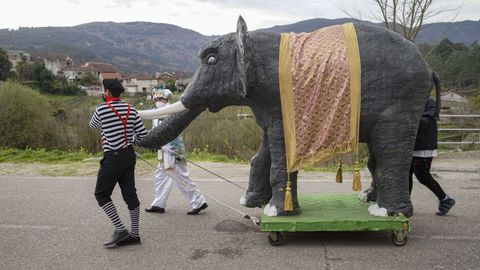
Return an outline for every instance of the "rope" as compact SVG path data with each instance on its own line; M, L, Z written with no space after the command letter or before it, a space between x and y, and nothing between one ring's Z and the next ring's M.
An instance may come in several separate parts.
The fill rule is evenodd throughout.
M248 190L244 188L239 185L234 183L223 177L205 168L191 161L187 161L190 163L195 166L216 176L221 179L222 179L227 182L232 184L233 185L245 191L247 191Z
M240 214L245 218L250 220L256 225L260 225L260 221L259 218L252 216L249 215L220 201L202 191L195 187L194 187L180 179L176 177L157 167L142 157L139 153L135 152L135 153L138 158L146 163L152 167L159 170L160 171L164 174L168 176L181 185L185 187L191 191L197 191L201 193L206 197L218 203L223 206L232 210ZM227 181L231 183L231 182L227 180Z

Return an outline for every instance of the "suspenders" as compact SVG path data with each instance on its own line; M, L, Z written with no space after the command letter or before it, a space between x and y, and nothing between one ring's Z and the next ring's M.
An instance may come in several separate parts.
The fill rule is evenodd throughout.
M127 131L126 127L127 123L130 113L130 104L128 104L128 110L125 118L122 118L120 114L118 112L109 102L105 102L116 115L119 119L123 125L124 129L124 144L125 142L124 148L127 147L127 142L128 144L127 137Z

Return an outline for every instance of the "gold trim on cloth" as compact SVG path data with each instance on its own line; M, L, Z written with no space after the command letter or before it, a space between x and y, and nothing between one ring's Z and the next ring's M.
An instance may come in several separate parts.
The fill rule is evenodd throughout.
M297 171L301 166L326 160L337 154L353 151L358 152L361 83L360 78L360 57L355 29L352 23L324 28L311 33L281 33L279 60L279 80L287 163L287 172Z

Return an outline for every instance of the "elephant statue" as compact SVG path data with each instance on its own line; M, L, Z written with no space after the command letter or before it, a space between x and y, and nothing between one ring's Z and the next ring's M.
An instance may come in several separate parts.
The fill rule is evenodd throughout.
M179 101L163 108L139 113L145 119L168 115L163 122L149 133L139 146L150 148L157 148L171 141L185 129L197 116L207 109L212 112L217 112L227 106L237 105L250 107L259 126L263 131L263 140L258 151L251 160L251 167L247 192L239 201L246 207L259 207L265 204L264 213L270 216L298 215L301 211L297 196L297 170L287 175L284 133L282 119L282 110L279 89L279 54L280 34L263 31L248 32L245 21L239 16L236 32L222 36L212 41L199 51L200 65ZM398 34L383 28L354 23L357 36L361 67L361 100L359 142L367 143L369 152L368 167L373 179L369 194L375 194L374 201L390 215L402 214L408 216L413 215L413 208L409 194L408 173L418 125L423 108L433 86L437 87L437 98L440 85L438 78L425 62L415 45ZM293 210L285 211L284 206L287 178L290 178Z

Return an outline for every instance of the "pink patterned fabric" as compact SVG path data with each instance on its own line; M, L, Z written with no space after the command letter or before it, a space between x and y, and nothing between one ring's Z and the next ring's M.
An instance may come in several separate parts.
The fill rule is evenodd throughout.
M350 140L350 123L351 115L349 63L343 28L339 25L321 29L311 33L290 34L290 45L292 52L292 76L293 100L295 113L296 139L296 157L300 159L315 156L318 152L329 149L345 148Z

